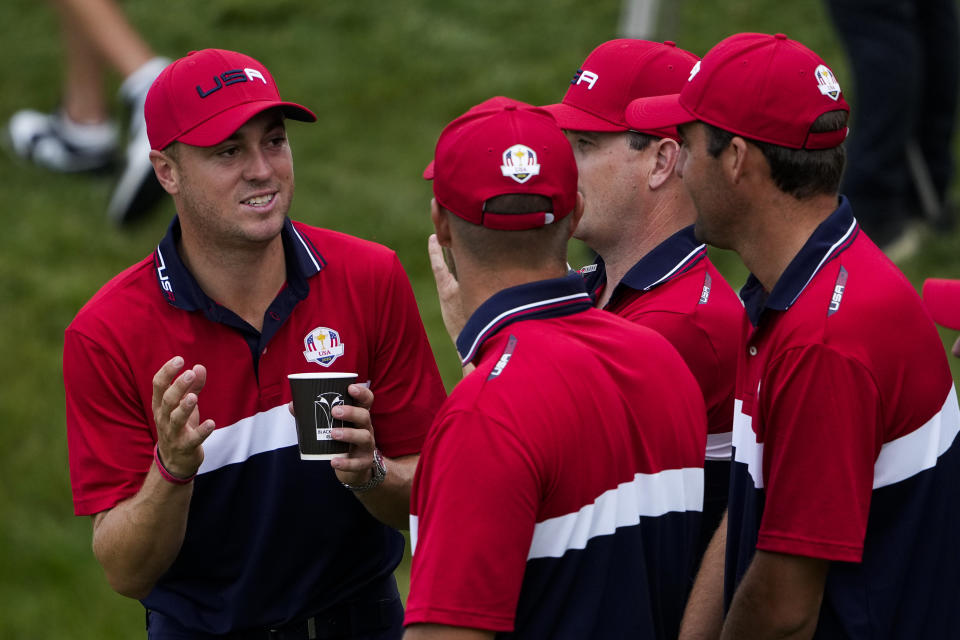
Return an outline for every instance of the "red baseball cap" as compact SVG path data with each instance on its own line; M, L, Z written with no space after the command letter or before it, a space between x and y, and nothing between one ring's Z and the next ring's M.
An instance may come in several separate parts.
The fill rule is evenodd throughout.
M161 150L176 140L194 146L212 146L225 140L254 116L263 111L275 107L280 107L288 118L312 123L317 118L310 110L298 104L282 101L274 80L266 67L252 57L232 51L216 49L206 49L192 52L168 65L153 82L145 101L145 117L148 136L153 150Z
M610 132L624 132L632 128L626 121L625 112L630 102L638 98L679 93L686 82L691 70L699 58L690 52L680 49L671 41L660 43L635 39L616 39L601 44L590 53L575 74L561 103L543 107L553 114L563 129L583 131ZM676 127L644 127L635 130L661 137L677 138Z
M849 109L835 76L818 55L800 43L780 34L741 33L728 37L713 47L692 70L688 81L677 95L636 99L629 106L625 117L633 129L647 129L676 125L699 120L750 139L796 149L825 149L839 146L846 138L847 128L825 133L810 133L810 127L818 117L829 111Z
M507 98L497 97L475 106L446 126L437 141L434 160L424 173L424 177L433 180L433 191L438 204L468 222L498 230L520 230L537 228L566 217L576 207L578 174L571 147L554 118L543 109ZM552 211L520 214L501 214L484 211L486 202L493 197L508 194L531 194L544 196L552 201Z
M472 107L465 112L462 117L484 112L491 112L499 110L508 105L525 106L530 106L525 103L503 96L494 96ZM434 170L434 161L431 161L424 170L423 175L424 179L431 180L434 178L433 172Z
M930 278L925 281L922 290L923 300L934 321L938 324L951 329L960 329L960 280Z

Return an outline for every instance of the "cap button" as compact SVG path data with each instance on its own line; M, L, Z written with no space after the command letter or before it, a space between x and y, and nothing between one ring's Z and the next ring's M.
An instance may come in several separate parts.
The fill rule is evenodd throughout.
M514 111L518 108L516 107L518 106L510 104L512 105L505 105L504 108L505 111Z
M775 38L779 40L786 40L787 38L788 37L784 34L782 33L778 33L774 35Z
M672 47L676 47L677 46L675 42L673 41L667 40L663 42L664 45Z

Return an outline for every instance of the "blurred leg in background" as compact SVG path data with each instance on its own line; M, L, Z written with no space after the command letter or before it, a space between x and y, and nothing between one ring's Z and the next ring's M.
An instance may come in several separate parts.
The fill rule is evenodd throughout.
M109 218L120 225L148 212L162 194L149 161L149 147L143 117L143 104L149 86L169 61L155 55L149 46L133 28L113 0L54 0L59 15L65 56L62 103L54 112L48 113L27 109L14 113L8 124L8 133L13 150L16 154L50 170L65 172L107 171L115 166L119 149L119 129L110 116L109 100L104 91L105 74L110 69L124 78L119 91L121 99L130 112L126 146L121 156L121 172L108 207Z
M954 222L947 198L953 171L952 145L956 119L960 48L955 0L827 0L829 11L848 54L853 75L853 108L847 167L841 190L851 199L857 217L867 234L891 256L906 257L919 246L918 220L923 219L942 230Z

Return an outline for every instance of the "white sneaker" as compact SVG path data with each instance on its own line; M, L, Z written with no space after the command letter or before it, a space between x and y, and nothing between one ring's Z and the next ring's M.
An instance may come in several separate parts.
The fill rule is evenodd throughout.
M145 126L142 122L142 106L140 106L141 125L130 132L130 138L126 147L124 167L110 200L108 207L108 217L117 224L127 223L149 211L165 193L158 181L149 158L150 146Z
M117 224L124 224L146 213L161 199L165 192L156 178L149 155L151 149L144 119L144 101L149 87L157 76L169 62L166 58L154 58L125 80L120 89L120 94L131 107L131 118L125 155L124 167L110 200L108 207L108 217Z
M8 122L6 133L13 152L18 156L50 170L69 173L104 170L113 164L117 144L117 131L113 123L91 124L76 124L59 112L45 113L33 110L22 110L15 113Z

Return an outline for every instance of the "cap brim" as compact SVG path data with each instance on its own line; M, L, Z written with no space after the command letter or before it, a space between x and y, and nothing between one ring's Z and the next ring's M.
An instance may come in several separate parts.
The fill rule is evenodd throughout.
M434 177L434 162L432 159L423 172L423 178L427 180L432 180Z
M639 98L631 101L625 112L626 121L633 130L653 130L664 129L695 121L696 117L679 104L679 94Z
M255 101L238 105L214 115L177 138L177 141L194 146L206 147L218 144L231 136L248 121L259 113L274 108L280 108L287 118L308 122L313 122L317 120L316 115L308 109L296 103L277 101Z
M550 113L558 123L561 129L579 131L612 132L622 132L628 130L628 126L614 123L591 114L577 107L561 103L543 106L542 108Z
M960 329L960 280L930 278L924 282L922 293L924 303L936 323L951 329Z

